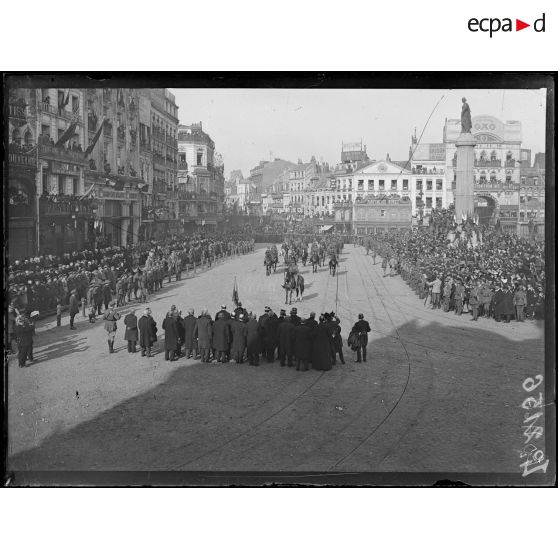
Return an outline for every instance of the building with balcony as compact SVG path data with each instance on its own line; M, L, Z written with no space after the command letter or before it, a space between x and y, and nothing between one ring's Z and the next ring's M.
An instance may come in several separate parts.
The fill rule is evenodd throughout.
M225 197L224 165L220 156L215 151L215 144L209 135L203 130L202 122L189 125L178 125L178 157L179 177L179 191L195 194L195 211L180 216L186 230L191 229L216 230L223 222L223 205Z
M87 147L85 151L87 158L85 193L96 200L94 220L91 229L91 235L96 246L99 242L114 246L125 246L137 242L144 237L140 232L143 193L149 193L152 187L152 171L146 167L140 156L140 110L142 99L149 98L149 90L98 88L84 90L87 115L86 122Z
M46 88L42 89L17 89L10 92L9 132L10 136L8 173L12 181L11 190L20 194L11 197L10 205L15 211L8 211L12 230L10 256L15 257L52 253L60 255L89 246L89 235L90 213L85 213L81 207L73 207L71 211L53 211L49 213L39 199L77 199L84 195L84 171L86 167L86 159L83 146L85 142L84 108L84 91L77 89ZM32 176L33 188L28 188ZM22 203L27 198L29 203Z
M545 206L545 153L537 153L534 159L534 163L532 167L522 166L520 172L520 177L518 211L518 234L525 237L530 237L539 240L544 240Z

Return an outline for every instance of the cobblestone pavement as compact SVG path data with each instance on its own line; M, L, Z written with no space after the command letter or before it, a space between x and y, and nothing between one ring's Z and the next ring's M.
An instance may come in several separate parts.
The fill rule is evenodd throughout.
M275 471L520 472L525 393L521 386L525 378L543 372L544 350L542 322L501 323L429 310L399 277L382 277L382 269L359 247L345 246L337 277L331 277L325 267L313 275L310 265L305 268L306 290L303 302L294 303L300 316L338 309L344 340L360 310L371 323L368 363L356 364L350 350L345 346L346 365L338 365L328 372L297 372L278 363L252 367L234 364L202 364L193 360L164 361L161 351L151 360L127 352L120 323L115 345L116 353L109 355L102 321L92 324L80 317L75 331L69 331L67 315L59 329L52 320L38 328L33 365L20 370L12 357L9 368L9 470L120 470ZM234 275L244 307L260 314L268 303L277 313L285 306L281 271L266 278L261 247L254 253L225 261L208 270L167 286L148 301L159 326L171 303L182 309L207 307L213 315L224 302L230 309Z

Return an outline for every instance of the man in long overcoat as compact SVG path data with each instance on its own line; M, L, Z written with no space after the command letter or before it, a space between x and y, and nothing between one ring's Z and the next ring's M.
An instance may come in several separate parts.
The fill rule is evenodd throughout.
M196 323L196 319L194 315L194 308L188 310L188 315L183 319L184 333L184 337L185 353L187 358L191 358L193 354L195 359L198 358L197 351L197 343L194 335L194 331Z
M268 319L264 323L262 327L265 339L265 351L267 362L273 363L275 359L275 349L277 345L277 330L279 323L277 315L270 309L268 312Z
M156 323L151 314L151 309L147 307L144 311L144 315L138 320L139 340L141 348L141 357L145 356L152 357L151 349L157 338L157 328Z
M292 358L294 351L294 343L295 327L290 316L288 316L279 324L278 331L278 349L280 364L283 368L285 365L285 359L289 367L293 366Z
M243 361L244 354L246 347L247 329L243 314L239 314L237 318L230 321L230 327L232 336L231 351L231 359L234 360L237 364L241 364Z
M368 337L367 333L371 331L369 323L364 318L362 313L358 315L358 320L353 326L352 332L353 330L357 336L356 346L357 358L357 362L361 362L361 355L362 357L362 361L366 362L367 351Z
M308 370L308 365L311 358L312 340L312 332L318 327L310 329L304 320L299 326L295 327L294 332L294 353L296 360L296 370L299 371L302 366L304 371Z
M177 359L175 355L179 336L176 318L171 312L167 312L166 316L162 323L162 327L165 331L165 360L173 361Z
M259 357L261 349L261 344L260 327L256 319L255 315L250 314L250 316L246 326L247 342L247 355L250 366L251 365L259 366Z
M222 311L217 314L217 319L213 325L213 340L212 344L217 362L222 363L227 362L227 355L229 348L230 335L229 326L229 320Z
M136 346L138 338L138 320L134 309L132 309L129 314L125 316L124 320L125 328L126 326L124 337L128 344L128 353L136 353Z
M312 367L317 370L326 371L332 369L332 361L331 354L332 350L330 333L324 317L320 317L318 326L313 330L312 341L312 353L311 357L312 363Z
M207 310L203 310L199 317L197 318L194 330L194 336L197 342L202 362L209 362L209 357L212 340L212 324L209 316Z
M76 288L71 291L71 295L69 299L69 303L70 325L70 329L76 329L74 326L74 321L75 315L79 314L79 300Z

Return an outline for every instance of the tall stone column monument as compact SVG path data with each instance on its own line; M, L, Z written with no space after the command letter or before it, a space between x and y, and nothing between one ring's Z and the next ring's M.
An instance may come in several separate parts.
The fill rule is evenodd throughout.
M474 148L476 144L476 138L471 134L472 125L470 109L465 98L462 98L463 105L461 115L461 133L456 141L457 152L456 173L455 206L456 217L458 222L461 222L462 216L473 216L474 208L474 161L475 159Z

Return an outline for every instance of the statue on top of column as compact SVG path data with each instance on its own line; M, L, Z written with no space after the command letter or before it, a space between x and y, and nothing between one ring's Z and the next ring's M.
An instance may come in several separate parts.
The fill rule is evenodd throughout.
M465 96L462 99L463 104L461 114L461 133L471 133L472 125L470 108L467 102Z

